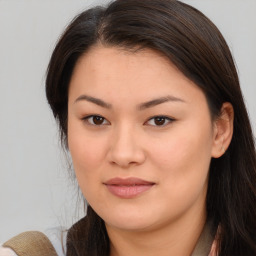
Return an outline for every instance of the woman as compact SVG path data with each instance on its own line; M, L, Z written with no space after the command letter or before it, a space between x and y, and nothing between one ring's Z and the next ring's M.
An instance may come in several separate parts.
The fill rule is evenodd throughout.
M190 6L178 1L168 0L143 1L133 0L116 0L106 8L97 7L84 12L73 20L60 39L53 53L49 64L46 82L47 99L58 122L64 144L70 152L79 186L88 204L87 216L70 228L67 237L67 255L121 255L226 255L256 255L256 159L253 135L241 92L238 77L230 51L220 32L202 13Z

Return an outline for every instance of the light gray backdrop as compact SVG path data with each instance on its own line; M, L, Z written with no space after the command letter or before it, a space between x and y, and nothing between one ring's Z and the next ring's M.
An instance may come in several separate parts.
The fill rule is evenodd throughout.
M77 193L69 178L65 159L61 153L56 126L46 101L44 93L44 85L45 73L50 54L58 37L65 26L72 18L82 10L97 3L104 3L108 1L70 0L0 0L0 242L22 231L34 229L43 231L48 228L61 225L68 226L81 215L81 211L75 212ZM256 62L256 0L184 0L202 11L215 22L226 38L236 60L242 87L255 132L256 128Z

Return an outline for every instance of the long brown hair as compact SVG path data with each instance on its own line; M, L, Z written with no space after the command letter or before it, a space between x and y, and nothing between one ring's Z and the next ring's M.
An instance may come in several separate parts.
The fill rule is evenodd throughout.
M85 11L78 15L69 25L59 40L54 50L49 64L46 82L46 92L48 101L59 124L62 139L65 143L67 139L67 111L68 87L73 70L79 58L93 46L98 43L109 46L120 47L131 51L143 48L150 48L158 51L170 59L184 75L197 84L206 96L213 120L218 117L223 103L230 102L233 106L235 115L234 120L234 133L230 146L221 158L213 159L210 166L207 199L207 211L208 217L213 219L215 227L221 225L221 231L217 245L217 252L219 256L249 255L256 255L256 157L254 140L251 127L241 91L238 77L231 53L222 35L213 23L198 10L184 3L174 0L117 0L105 7L96 7ZM88 206L87 216L70 229L67 242L67 255L75 255L100 256L109 255L109 240L103 220Z

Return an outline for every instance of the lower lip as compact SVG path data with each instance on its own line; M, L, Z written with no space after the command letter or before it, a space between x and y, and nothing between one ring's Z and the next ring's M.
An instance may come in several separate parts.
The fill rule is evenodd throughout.
M127 199L136 197L152 188L153 186L153 184L149 184L145 185L134 185L130 186L114 185L106 185L106 186L110 192L114 195L118 197Z

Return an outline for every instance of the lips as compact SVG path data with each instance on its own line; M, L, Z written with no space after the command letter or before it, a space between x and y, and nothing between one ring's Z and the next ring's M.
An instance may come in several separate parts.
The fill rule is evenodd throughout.
M133 198L140 195L141 194L146 191L150 190L155 184L156 183L152 182L133 177L129 178L125 178L127 179L119 178L115 178L111 179L104 183L109 191L110 192L114 195L121 198L127 198L125 199Z

